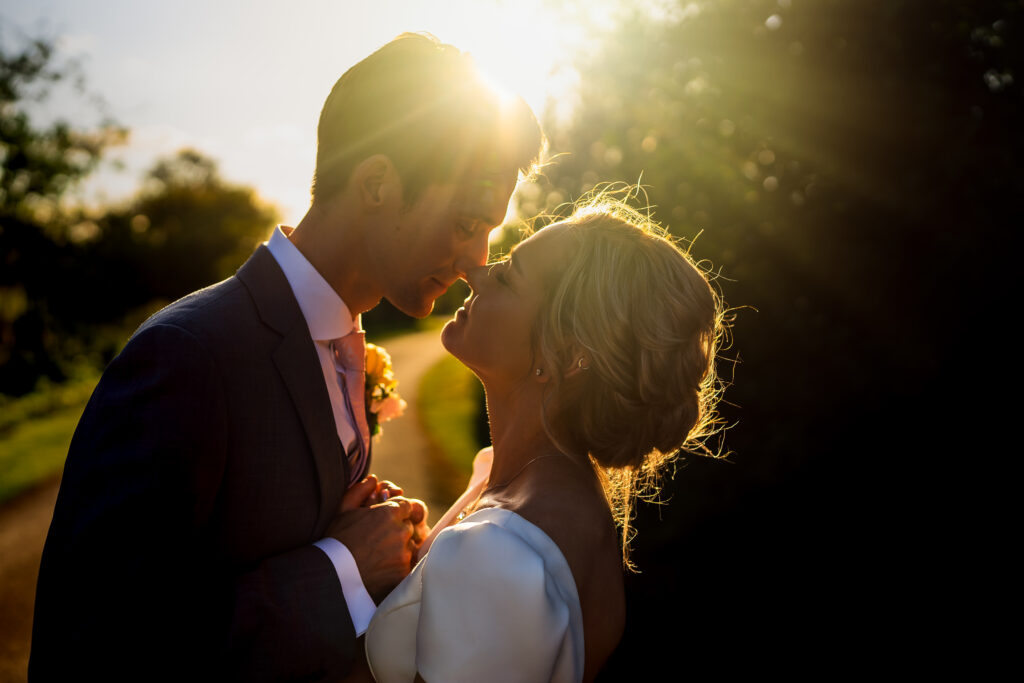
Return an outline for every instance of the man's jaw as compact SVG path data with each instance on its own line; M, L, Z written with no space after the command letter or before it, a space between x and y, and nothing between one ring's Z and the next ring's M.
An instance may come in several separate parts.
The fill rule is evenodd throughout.
M429 295L432 301L436 301L436 299L445 293L451 285L451 282L446 283L446 282L436 277L431 276L428 281L430 283L429 290Z

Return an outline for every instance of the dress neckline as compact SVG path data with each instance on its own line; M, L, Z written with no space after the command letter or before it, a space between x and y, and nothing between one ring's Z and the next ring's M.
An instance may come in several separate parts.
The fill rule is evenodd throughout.
M556 600L565 606L564 615L567 639L560 650L559 661L565 656L571 657L573 673L566 669L559 681L580 681L585 664L585 639L581 604L575 578L561 549L541 528L513 510L491 507L475 511L462 522L447 527L438 534L436 545L421 558L411 572L379 606L366 634L366 647L372 670L377 679L390 681L411 680L418 667L417 652L423 646L418 629L428 593L433 596L431 615L442 614L441 605L460 602L459 588L448 594L429 588L433 577L451 576L451 572L468 572L465 576L473 575L475 566L457 561L452 553L465 546L473 537L493 544L483 557L504 567L508 561L525 562L532 567L542 567L545 576L543 589L548 601ZM468 582L467 589L478 589L486 583L486 566L481 579ZM571 643L571 654L565 654L567 643ZM466 534L466 539L460 539L457 534Z
M477 509L458 522L452 524L441 531L437 536L453 530L466 529L475 524L489 523L496 524L518 535L531 545L544 559L548 571L567 587L571 587L577 605L581 605L576 580L567 559L558 544L540 527L513 510L499 507L487 507ZM429 556L429 550L418 562L423 563Z

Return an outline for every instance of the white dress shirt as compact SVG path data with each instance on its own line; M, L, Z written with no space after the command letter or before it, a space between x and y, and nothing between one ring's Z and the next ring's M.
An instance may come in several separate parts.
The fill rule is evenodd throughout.
M360 326L338 294L290 241L279 225L266 245L283 271L307 324L317 352L331 404L338 436L347 453L357 435L354 418L346 408L329 342L345 335ZM327 537L314 544L327 554L336 569L357 636L364 633L377 607L366 590L353 557L345 545L336 539Z

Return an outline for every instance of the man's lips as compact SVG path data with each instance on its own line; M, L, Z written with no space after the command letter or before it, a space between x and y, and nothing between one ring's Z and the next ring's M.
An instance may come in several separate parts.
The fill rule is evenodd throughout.
M454 284L455 280L452 280L447 282L443 281L436 277L431 277L430 280L434 283L440 288L444 291L446 291Z

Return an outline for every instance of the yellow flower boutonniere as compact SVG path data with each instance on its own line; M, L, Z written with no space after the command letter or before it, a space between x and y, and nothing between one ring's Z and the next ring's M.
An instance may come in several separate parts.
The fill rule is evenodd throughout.
M403 414L407 404L397 392L398 381L395 379L390 356L384 348L367 342L366 347L366 373L365 396L366 414L371 436L381 433L381 424Z

